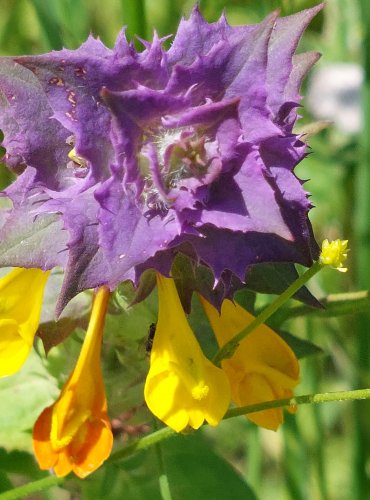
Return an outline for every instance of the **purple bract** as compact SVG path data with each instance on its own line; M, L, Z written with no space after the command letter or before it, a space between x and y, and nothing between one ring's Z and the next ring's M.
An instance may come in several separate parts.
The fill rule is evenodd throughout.
M166 51L156 34L140 53L120 34L112 51L91 36L78 50L64 50L43 55L0 59L0 128L4 131L5 163L19 177L4 193L14 206L2 216L0 266L43 267L63 266L65 277L59 309L80 290L106 284L113 288L126 279L137 281L141 272L150 266L168 274L174 254L190 248L194 258L211 269L218 282L226 272L243 281L249 265L265 262L296 262L309 266L318 253L307 216L310 205L301 182L292 171L306 153L306 146L292 130L296 120L301 80L319 56L315 53L293 55L305 28L321 6L284 18L274 13L257 25L230 27L223 16L217 23L207 24L196 6L188 20L182 20L170 49Z

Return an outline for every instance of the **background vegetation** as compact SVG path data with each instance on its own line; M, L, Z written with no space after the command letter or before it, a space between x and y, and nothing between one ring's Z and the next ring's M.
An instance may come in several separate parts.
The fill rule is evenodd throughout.
M173 496L181 500L209 497L213 499L254 498L247 493L242 497L231 489L237 478L248 483L260 499L363 500L369 496L370 452L369 402L357 402L301 407L295 416L288 415L285 426L276 433L261 430L250 424L242 417L224 422L215 430L205 429L202 437L208 444L203 446L195 439L179 445L173 440L162 449L154 449L113 465L107 465L87 480L68 479L64 484L32 497L49 499L92 498L145 500L161 498L157 479L165 469L175 491L177 483L185 486ZM370 43L370 3L366 0L327 0L326 7L309 26L299 50L317 50L325 54L316 67L321 68L334 63L356 63L363 71L362 95L353 94L351 102L363 111L363 124L357 131L345 132L334 124L309 140L313 152L297 169L298 176L309 180L305 187L311 192L314 205L311 216L318 242L325 238L349 238L351 248L350 271L345 275L324 270L309 287L317 297L369 289L370 269ZM64 47L76 49L92 33L111 47L121 26L126 24L129 39L135 34L150 40L154 26L161 35L175 33L180 17L188 14L193 5L193 0L48 0L0 0L0 55L41 53ZM75 359L81 342L81 332L77 329L67 342L52 350L46 361L40 345L22 371L16 376L0 380L0 494L10 488L46 476L37 467L32 456L30 436L33 423L43 407L55 398ZM350 314L331 318L325 313L308 315L286 322L287 328L303 339L309 339L322 348L322 354L304 359L299 394L370 387L370 322L368 312L355 313L355 306L351 306ZM104 357L110 411L116 430L118 448L133 436L138 436L153 424L141 404L142 372L146 362L142 344L155 312L154 297L151 302L139 305L134 314L112 314L108 320ZM200 5L206 19L213 22L225 8L230 24L258 23L272 9L279 8L284 15L317 4L312 0L201 0ZM222 476L225 488L211 493L202 493L203 476L195 473L206 462ZM117 296L117 313L126 307L126 292L122 289ZM314 120L306 106L299 127ZM5 168L0 169L0 184L5 186L10 180ZM225 468L219 457L226 458L233 468ZM190 482L186 488L186 473L192 476ZM340 97L337 106L346 106ZM133 407L137 410L130 413L126 410ZM308 91L308 80L303 93Z

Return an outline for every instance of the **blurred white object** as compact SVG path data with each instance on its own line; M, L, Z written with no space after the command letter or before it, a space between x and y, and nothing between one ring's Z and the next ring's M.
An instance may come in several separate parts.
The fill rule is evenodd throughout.
M318 119L331 120L337 128L346 133L356 133L361 130L362 122L361 97L361 87L363 80L363 72L361 66L353 63L336 63L334 64L322 65L313 75L310 82L307 97L307 106L314 117Z

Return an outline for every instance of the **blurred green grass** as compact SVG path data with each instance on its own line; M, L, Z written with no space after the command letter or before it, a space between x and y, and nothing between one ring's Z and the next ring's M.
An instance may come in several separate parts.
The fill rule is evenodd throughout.
M369 441L353 445L358 426L358 412L366 411L361 402L355 411L350 403L332 404L321 407L303 407L295 417L288 418L284 430L274 434L254 428L244 419L225 422L214 432L206 431L217 450L231 462L252 485L260 498L343 500L367 498L366 480L353 477L359 467L365 470L369 463L363 447L370 448ZM107 0L103 3L97 0L0 0L0 55L40 53L64 47L77 48L91 32L111 47L119 30L126 23L129 39L136 34L149 39L155 26L160 35L175 33L180 17L189 13L194 1L174 0L143 1L135 0ZM370 136L370 130L365 130L360 134L346 135L333 127L310 140L312 153L297 169L298 177L310 179L306 186L311 193L314 206L311 216L317 239L343 237L350 238L352 251L350 267L365 266L364 261L356 263L356 255L362 244L357 238L353 207L357 203L359 187L355 180L362 160L359 147L363 137ZM324 354L314 359L306 359L302 364L302 382L298 393L320 392L351 388L356 381L369 384L368 353L360 353L356 348L358 334L352 317L322 320L313 318L290 320L289 329L324 348ZM361 63L365 28L361 25L360 0L327 0L325 9L309 27L299 50L318 50L325 55L320 63L348 61ZM311 0L202 0L199 5L208 21L216 20L225 8L230 24L256 23L271 10L279 8L284 15L319 3ZM317 296L356 289L357 277L354 270L345 276L332 272L323 272L310 287ZM0 457L0 489L9 487L9 476L14 484L37 477L32 468L19 476L19 468L11 466L12 456ZM122 392L117 389L122 376L118 366L113 363L108 368L108 389L113 399L111 407L119 411ZM51 356L49 363L54 369L63 365L63 357L77 351L76 338L71 338ZM81 495L81 483L75 479L68 487L73 494ZM6 185L11 179L3 167L0 171L0 186ZM55 489L42 498L66 498L60 489ZM94 491L95 478L91 478L81 498L89 498L87 491ZM309 122L311 118L306 110L303 121ZM58 382L62 381L67 371L65 366ZM11 396L1 404L13 404ZM97 481L108 472L99 472ZM359 374L360 365L365 372ZM366 276L361 285L366 286Z

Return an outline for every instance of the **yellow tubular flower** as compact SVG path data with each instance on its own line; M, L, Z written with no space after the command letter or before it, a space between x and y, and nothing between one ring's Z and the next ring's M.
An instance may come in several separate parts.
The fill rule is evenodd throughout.
M31 350L40 319L43 295L45 286L49 273L38 269L31 269L15 268L0 280L0 376L12 375L19 370L26 360Z
M157 279L159 303L159 313L157 326L150 357L150 369L146 380L144 392L146 402L151 412L175 431L180 432L189 426L195 429L199 428L205 420L212 426L217 425L223 417L228 408L230 400L230 387L226 376L222 370L214 365L204 356L198 343L189 325L181 304L173 279L164 277L157 273Z
M105 316L109 298L109 289L103 286L97 292L94 299L89 325L77 364L63 388L57 401L41 413L34 427L33 434L33 444L36 457L41 469L54 468L55 474L60 477L65 475L72 471L82 479L94 471L107 459L110 454L113 442L113 437L107 413L107 405L100 363L101 346Z
M222 361L222 367L228 376L231 386L232 398L237 406L246 406L283 398L289 398L293 396L292 389L299 383L299 366L298 361L290 347L275 332L265 325L261 325L244 339L240 344L232 357ZM221 310L221 314L207 301L203 297L199 296L202 305L208 317L220 347L245 328L253 321L254 317L240 306L229 300L224 300ZM283 412L281 408L275 408L252 413L245 416L258 425L275 431L283 421ZM296 407L290 407L290 411L294 411Z

